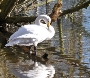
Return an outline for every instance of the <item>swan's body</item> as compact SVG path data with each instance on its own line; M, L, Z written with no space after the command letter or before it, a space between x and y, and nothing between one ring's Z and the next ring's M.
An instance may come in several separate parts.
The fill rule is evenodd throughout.
M52 34L51 36L49 32L46 28L43 27L32 24L33 25L25 25L20 28L19 29L19 30L12 35L11 36L9 39L9 43L5 45L7 46L20 45L28 46L33 45L33 44L37 46L37 44L45 40L48 40L52 38ZM46 35L45 36L45 34L46 34Z
M38 43L42 42L42 41L51 39L54 35L55 33L54 29L50 24L51 20L49 16L45 15L41 15L37 17L35 21L35 24L25 25L19 28L18 31L17 30L14 34L13 33L9 39L9 42L4 46L11 46L15 45L26 46L34 45L36 47ZM46 24L41 23L41 20L44 20Z

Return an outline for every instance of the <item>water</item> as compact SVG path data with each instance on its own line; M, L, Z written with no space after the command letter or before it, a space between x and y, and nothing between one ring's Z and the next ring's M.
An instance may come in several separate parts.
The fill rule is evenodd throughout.
M65 16L64 16L60 18L54 22L52 24L55 29L56 32L54 37L49 41L45 41L39 44L38 47L37 53L38 53L36 58L33 58L35 57L29 55L29 54L24 52L21 48L16 46L14 47L8 47L0 50L0 71L0 78L17 78L18 76L22 78L34 78L33 76L40 78L44 78L47 76L48 76L47 78L50 78L51 75L54 78L89 78L90 76L90 39L90 21L89 23L90 17L90 7L86 8L88 9L83 9L78 12L76 12L72 14ZM46 8L44 4L43 7L45 9L39 9L42 8L41 6L37 8L39 10L33 14L36 14L34 15L46 14L46 9ZM52 1L49 5L48 3L48 10L47 14L50 14L51 10L51 9L57 1L53 2ZM42 59L41 56L45 53L47 53L49 59L47 60ZM69 8L70 5L75 6L75 5L77 2L75 4L69 2L71 1L69 0L68 4L65 6L68 6ZM65 5L65 1L63 0L63 6ZM62 8L65 9L65 7ZM72 19L71 17L72 15ZM43 73L43 77L42 75Z

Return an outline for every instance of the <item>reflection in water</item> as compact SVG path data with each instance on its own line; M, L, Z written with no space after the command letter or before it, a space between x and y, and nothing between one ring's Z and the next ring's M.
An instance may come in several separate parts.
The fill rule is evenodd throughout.
M59 33L60 43L60 51L63 55L64 51L64 46L63 35L62 28L62 24L60 23L62 23L60 19L57 19L57 24L59 29Z
M81 10L83 11L82 15L83 13L83 19L82 23L84 28L86 29L84 29L85 33L84 31L83 42L83 57L84 57L82 61L84 63L84 67L85 66L89 68L86 70L90 71L90 13L89 15L90 10L90 6L86 9Z
M8 67L11 72L16 76L20 78L53 78L55 73L55 70L53 66L49 64L46 63L49 61L44 62L46 61L38 62L36 60L32 61L32 59L28 60L22 61L15 63L10 63L8 60L7 65ZM36 57L35 59L37 59ZM43 64L44 63L46 64Z

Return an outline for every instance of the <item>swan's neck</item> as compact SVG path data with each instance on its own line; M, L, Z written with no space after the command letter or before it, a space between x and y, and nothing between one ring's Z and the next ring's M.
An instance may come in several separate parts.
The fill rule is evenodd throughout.
M36 25L40 25L40 19L36 18L35 23Z
M54 36L55 32L54 28L52 26L51 25L49 29L48 32L49 30L49 35L50 39Z
M45 24L46 22L46 21L44 17L43 18L41 17L37 18L36 17L35 24L38 25L43 26L47 25L42 23L41 24L41 20L44 20Z
M48 30L49 32L54 34L55 32L55 30L54 29L51 25Z

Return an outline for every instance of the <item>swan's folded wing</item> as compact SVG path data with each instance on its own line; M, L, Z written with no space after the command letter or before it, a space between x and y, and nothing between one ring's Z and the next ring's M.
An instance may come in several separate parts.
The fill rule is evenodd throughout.
M18 37L18 38L21 37L25 37L23 38L27 37L30 37L30 34L36 34L40 31L37 30L41 27L37 27L36 25L25 25L21 27L20 27L15 33L10 36L9 41L10 41Z
M29 46L34 44L32 43L36 43L34 42L38 41L38 36L36 35L28 34L24 34L26 35L22 35L14 38L8 42L5 46L9 46L18 45L22 45Z

